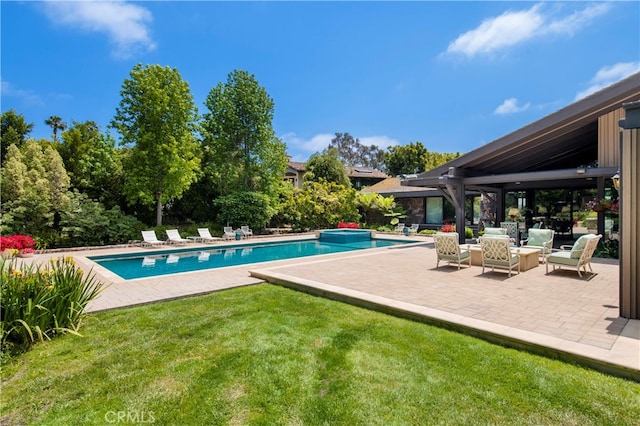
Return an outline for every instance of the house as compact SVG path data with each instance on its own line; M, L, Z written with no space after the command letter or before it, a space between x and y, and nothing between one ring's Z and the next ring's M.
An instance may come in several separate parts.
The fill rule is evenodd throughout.
M373 168L361 166L345 166L345 171L352 184L355 189L360 189L374 184L387 178L388 178L388 175ZM303 178L307 164L303 162L295 162L289 161L283 180L289 182L297 188L301 188L303 184Z
M616 200L618 196L612 178L620 169L620 135L619 120L625 117L624 103L640 100L640 72L618 82L522 128L463 155L434 170L400 178L400 187L419 188L412 193L397 188L383 192L395 196L410 212L413 221L436 228L448 221L456 224L459 229L469 226L473 228L498 225L512 214L528 228L537 220L566 233L567 238L573 237L573 225L591 200L605 198ZM598 214L594 231L604 235L606 212Z

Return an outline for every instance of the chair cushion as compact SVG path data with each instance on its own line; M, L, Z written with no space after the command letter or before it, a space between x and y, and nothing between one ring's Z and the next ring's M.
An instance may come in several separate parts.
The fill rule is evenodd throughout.
M583 251L589 239L593 237L593 234L588 234L580 237L574 244L572 248L570 253L570 257L573 258L577 259L581 257Z
M529 237L527 241L527 246L537 246L542 247L551 240L552 236L552 230L544 229L535 229L531 228L533 229L529 229Z
M547 259L548 263L561 264L571 266L575 266L578 264L579 258L573 258L570 251L566 251L564 252L555 252L550 255Z
M500 228L488 227L484 229L484 236L495 235L506 235L506 229Z

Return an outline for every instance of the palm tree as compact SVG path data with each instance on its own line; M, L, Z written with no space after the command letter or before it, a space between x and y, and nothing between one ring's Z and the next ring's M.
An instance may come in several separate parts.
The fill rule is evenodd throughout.
M45 124L53 128L53 137L54 141L57 141L57 132L58 130L63 131L67 128L67 124L66 123L62 121L61 117L57 116L50 116L46 121L45 119Z

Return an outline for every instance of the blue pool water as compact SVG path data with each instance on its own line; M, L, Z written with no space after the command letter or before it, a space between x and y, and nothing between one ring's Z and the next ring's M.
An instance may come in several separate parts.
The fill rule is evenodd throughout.
M339 239L344 239L344 242L323 241L326 237L322 237L318 240L306 240L282 242L269 242L228 246L189 248L120 255L92 256L88 258L124 279L146 278L155 276L255 263L357 250L392 246L412 242L408 240L386 240L366 238L361 238L361 234L353 238L339 237L340 232L332 233L328 240Z

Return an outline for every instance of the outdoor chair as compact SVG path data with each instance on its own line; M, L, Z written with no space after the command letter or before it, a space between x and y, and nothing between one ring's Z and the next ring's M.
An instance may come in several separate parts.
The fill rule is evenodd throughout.
M412 234L417 234L417 233L419 229L419 224L411 224L409 229L409 233Z
M520 273L519 250L512 251L508 238L501 238L481 237L479 240L481 246L482 258L482 272L484 275L485 267L491 267L493 272L497 266L497 268L501 268L508 269L509 273L509 277L511 277L512 271L517 265L518 269L518 273Z
M241 231L244 238L249 238L253 236L253 231L248 227L250 226L241 226Z
M471 267L471 257L470 250L461 248L458 242L459 240L459 235L455 232L448 233L438 233L433 236L435 246L437 253L437 261L436 268L438 268L440 261L455 262L458 266L459 270L463 261L469 264L467 265Z
M236 234L232 227L224 227L223 230L223 239L235 239L236 235Z
M541 250L541 254L544 264L546 261L546 257L550 255L553 247L554 231L551 229L539 229L531 228L528 233L528 237L520 242L521 246L523 247Z
M396 226L395 232L400 233L404 233L405 223L398 223Z
M166 232L168 239L169 243L174 244L184 244L190 242L190 240L182 238L179 233L177 229L167 229Z
M508 236L506 233L506 229L502 228L490 227L485 227L483 236L486 237L499 237L508 238ZM479 239L478 237L477 242L479 245Z
M582 277L580 270L582 268L586 274L587 270L586 267L589 266L589 270L593 272L590 262L593 255L597 247L599 241L603 235L587 234L580 237L572 246L568 245L564 245L560 246L560 251L553 252L548 256L546 264L546 273L549 274L548 267L550 263L555 271L556 264L560 270L564 266L575 267L580 278Z
M141 231L143 239L142 245L145 246L157 246L166 244L166 241L158 240L156 234L154 230L150 230L148 231Z
M501 228L505 229L507 236L508 234L510 238L513 238L516 245L519 243L519 226L517 222L501 222L500 225Z
M221 238L212 236L208 228L198 228L199 237L202 242L215 242L221 240Z

